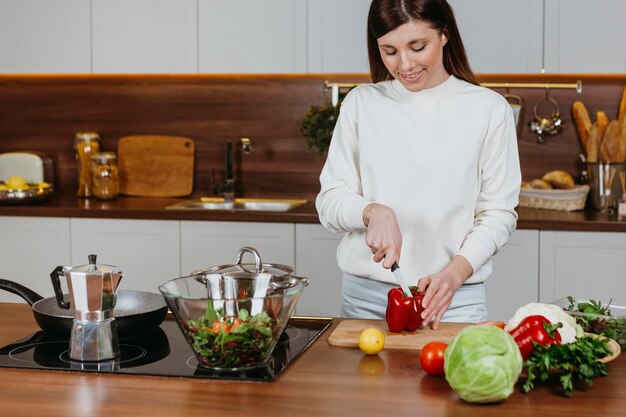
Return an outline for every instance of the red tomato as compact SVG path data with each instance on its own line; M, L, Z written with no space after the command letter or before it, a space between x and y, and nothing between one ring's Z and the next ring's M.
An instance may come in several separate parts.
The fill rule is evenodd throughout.
M425 372L430 375L444 375L444 352L448 345L442 342L428 342L422 349L420 353L420 365Z

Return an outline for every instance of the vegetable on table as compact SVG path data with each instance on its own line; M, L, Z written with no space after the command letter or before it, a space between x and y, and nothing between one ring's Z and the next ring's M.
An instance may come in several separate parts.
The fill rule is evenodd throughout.
M601 301L589 300L585 302L577 302L573 297L568 296L569 305L566 310L575 313L582 313L574 316L577 323L582 327L585 332L601 335L614 340L624 349L626 348L626 317L613 317L610 310L611 300L605 307Z
M557 376L565 394L569 396L573 393L575 379L581 380L591 386L595 377L607 375L607 366L597 360L610 355L612 351L608 344L608 340L594 336L584 336L579 338L573 343L563 345L555 344L547 346L536 345L533 353L525 363L527 378L523 386L524 393L533 390L536 381L546 382L551 378Z
M453 340L444 353L444 370L446 380L464 401L475 403L487 403L501 401L509 397L512 393L522 369L522 357L515 341L509 333L495 326L471 326L462 330Z
M505 326L505 330L510 332L514 329L528 316L539 315L545 317L550 323L554 324L561 323L562 327L558 328L557 331L561 338L561 343L564 344L572 343L579 337L583 335L583 331L581 326L577 324L575 319L564 311L561 307L552 304L536 303L529 303L519 308Z
M517 327L509 332L519 347L523 360L528 359L533 351L535 345L547 346L561 343L561 335L555 331L563 325L560 323L552 324L546 317L539 315L532 315L523 319Z
M388 300L386 312L386 320L389 330L393 332L413 331L419 328L422 324L422 320L421 313L423 312L422 303L424 295L417 286L411 286L410 289L412 293L411 296L406 296L404 292L401 288L392 288L388 293Z
M436 376L440 375L444 375L444 359L445 351L448 345L447 343L435 341L427 343L421 350L419 358L421 367L427 374Z

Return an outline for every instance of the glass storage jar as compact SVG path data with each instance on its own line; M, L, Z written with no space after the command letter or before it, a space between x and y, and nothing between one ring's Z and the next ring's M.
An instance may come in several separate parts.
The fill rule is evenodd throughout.
M77 195L81 197L88 197L92 196L91 185L91 157L100 150L100 136L94 132L79 132L75 134L74 147L78 164L78 184Z
M101 152L93 154L92 158L91 171L92 179L91 183L93 196L99 199L106 200L115 198L119 193L119 178L116 158L116 154L112 152Z

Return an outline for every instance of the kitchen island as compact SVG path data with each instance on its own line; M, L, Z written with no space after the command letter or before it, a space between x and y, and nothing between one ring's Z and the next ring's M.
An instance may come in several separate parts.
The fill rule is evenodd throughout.
M152 416L197 416L201 415L256 416L409 416L529 416L563 416L582 415L623 416L626 409L626 357L622 355L608 365L609 376L596 379L593 387L577 390L571 398L561 395L553 386L540 386L529 394L523 394L519 383L514 394L502 403L490 405L476 405L463 402L441 377L428 377L420 368L417 351L399 350L385 350L377 356L364 356L358 349L333 347L326 342L333 328L326 332L274 382L253 382L206 380L183 378L136 376L57 371L43 371L0 368L0 415L13 417L28 416ZM38 330L29 307L22 304L0 303L0 345L5 346Z

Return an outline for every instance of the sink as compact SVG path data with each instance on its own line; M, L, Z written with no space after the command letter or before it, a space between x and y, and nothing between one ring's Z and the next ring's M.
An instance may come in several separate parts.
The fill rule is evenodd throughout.
M206 197L202 198L186 201L166 207L167 209L184 210L214 210L237 211L262 211L285 212L305 204L308 200L294 199L276 199L254 198L237 198L232 202L228 202L221 198Z

